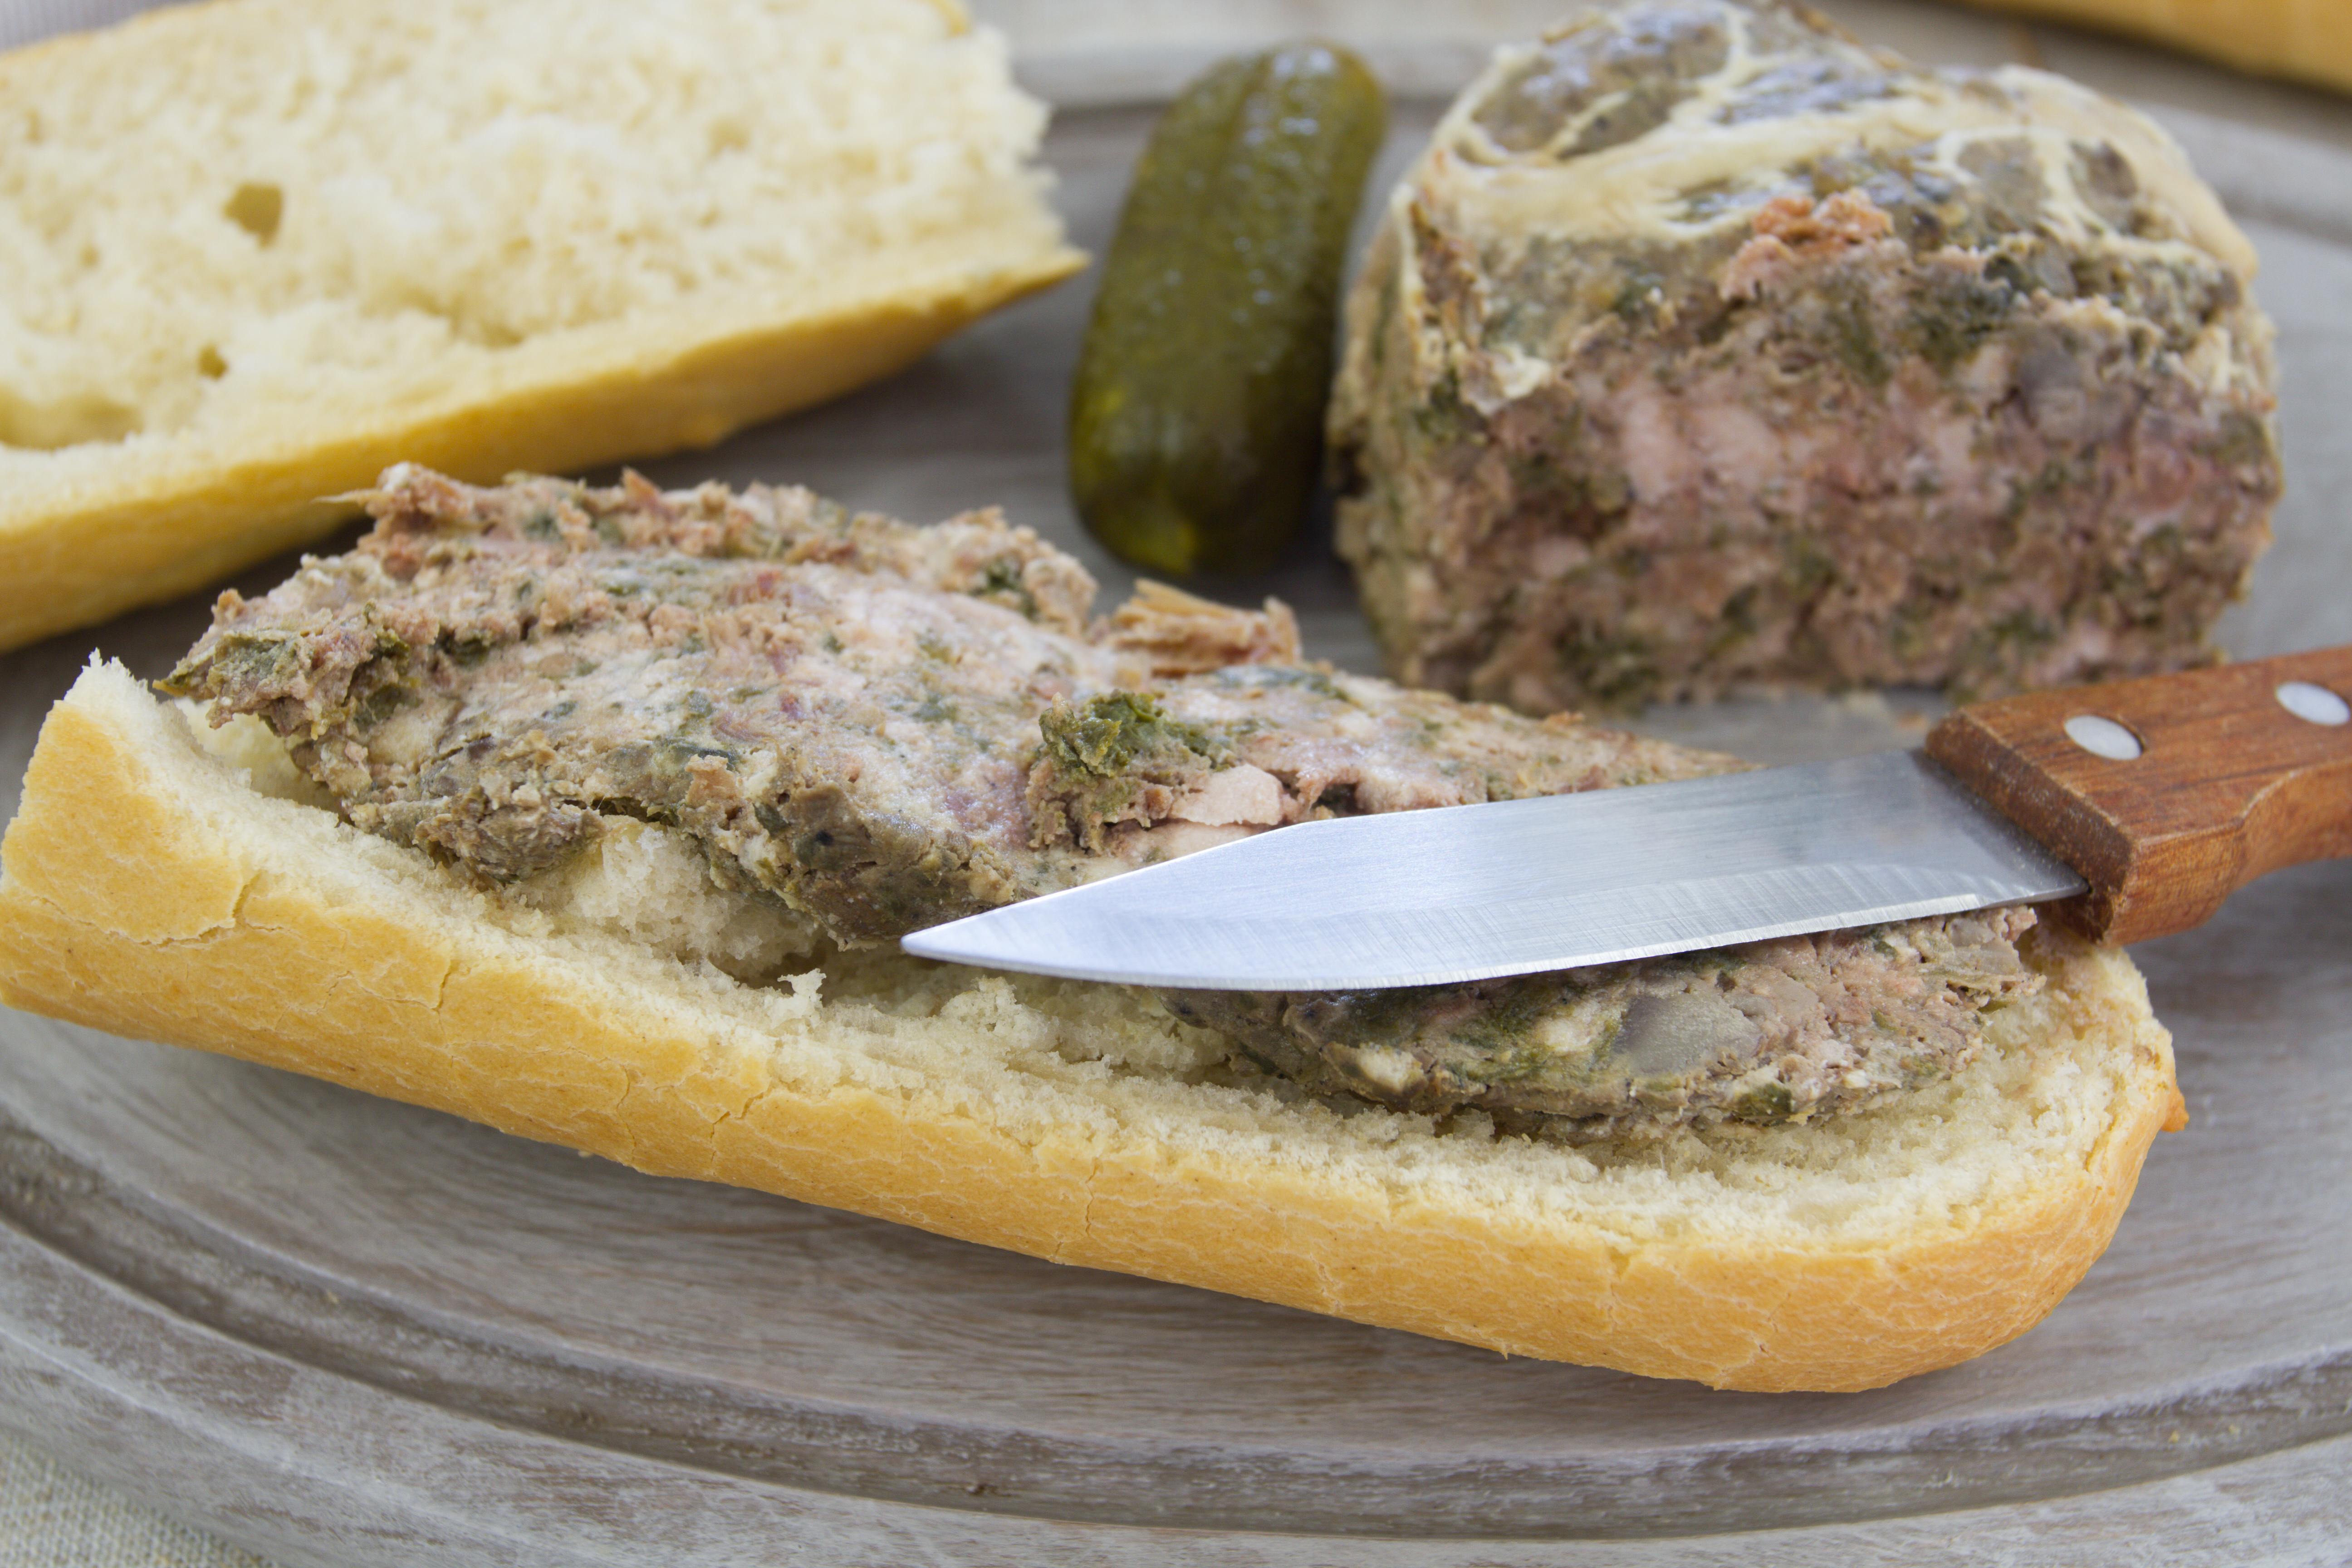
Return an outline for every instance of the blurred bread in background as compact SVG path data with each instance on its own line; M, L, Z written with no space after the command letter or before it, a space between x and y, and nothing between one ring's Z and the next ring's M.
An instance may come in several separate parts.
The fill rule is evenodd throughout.
M2342 0L1967 0L1980 8L2037 17L2134 36L2203 56L2252 73L2282 77L2339 89L2352 89L2352 6Z

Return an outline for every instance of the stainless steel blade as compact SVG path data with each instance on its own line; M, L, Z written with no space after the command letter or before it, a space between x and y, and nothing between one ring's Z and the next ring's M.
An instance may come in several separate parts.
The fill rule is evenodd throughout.
M1601 963L1803 932L2073 896L2084 882L1918 752L1895 752L1827 763L1578 795L1304 823L912 934L901 945L919 956L1062 976L1167 987L1263 990L1330 990L1447 983Z

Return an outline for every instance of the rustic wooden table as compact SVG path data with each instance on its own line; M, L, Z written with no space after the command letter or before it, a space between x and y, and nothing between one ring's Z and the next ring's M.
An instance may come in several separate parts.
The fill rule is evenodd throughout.
M13 1016L0 1016L0 1424L180 1518L290 1563L1111 1563L1449 1564L2338 1561L2352 1532L2352 862L2287 872L2252 889L2208 930L2141 950L2159 1013L2176 1031L2193 1126L2160 1141L2114 1248L2043 1327L1981 1361L1864 1396L1759 1397L1525 1362L1146 1281L1070 1269L745 1192L662 1180L268 1070ZM1927 58L1990 63L2019 50L2157 107L2245 220L2267 263L2259 293L2280 323L2290 488L2275 548L2227 633L2242 655L2352 640L2352 535L2336 512L2352 465L2352 108L2122 47L1895 0L1853 0L1829 9L1866 34ZM991 500L1086 556L1113 596L1131 580L1078 534L1060 491L1062 393L1089 292L1084 280L985 322L895 382L702 454L647 465L657 480L788 479L918 520ZM1365 39L1407 89L1442 92L1474 58L1463 37L1533 30L1528 5L1108 7L1005 1L1030 80L1067 105L1048 146L1077 240L1099 247L1150 111L1131 107L1222 47L1310 25ZM1913 740L1923 699L1728 703L1651 716L1659 731L1783 761ZM0 659L0 811L46 707L93 647L159 673L205 621L195 599ZM1311 548L1263 584L1300 606L1312 653L1368 668L1372 654L1343 572ZM1434 110L1402 102L1392 167Z

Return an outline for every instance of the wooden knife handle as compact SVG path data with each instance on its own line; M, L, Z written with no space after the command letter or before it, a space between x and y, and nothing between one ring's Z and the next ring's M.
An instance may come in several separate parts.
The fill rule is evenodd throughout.
M2352 853L2352 646L2146 679L2037 693L1962 708L1929 731L1926 751L2083 876L2091 891L2055 908L2066 921L2101 942L2129 943L2195 927L2210 917L2234 889L2281 867ZM2068 731L2099 742L2100 729L2084 718L2118 725L2140 752L2129 758L2100 755Z

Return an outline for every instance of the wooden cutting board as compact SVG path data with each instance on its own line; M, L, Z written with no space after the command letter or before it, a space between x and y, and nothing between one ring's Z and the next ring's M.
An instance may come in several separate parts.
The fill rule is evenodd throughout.
M0 1424L193 1521L289 1563L1565 1563L2311 1562L2352 1531L2352 862L2287 872L2242 895L2210 929L2138 950L2160 1015L2176 1032L2192 1127L2160 1140L2112 1251L2042 1329L1973 1363L1861 1396L1753 1396L1522 1361L1147 1281L1070 1269L745 1192L667 1181L263 1068L0 1015ZM2169 83L2167 118L2242 216L2266 260L2260 295L2280 323L2290 488L2275 548L2226 632L2242 655L2352 640L2352 110L2063 36L2061 65L2112 89ZM1088 560L1112 600L1133 580L1078 534L1060 491L1062 395L1088 298L1084 281L996 317L888 386L647 471L661 483L785 479L919 521L994 500ZM1150 112L1098 100L1160 89L1239 25L1203 11L1215 40L1033 35L1032 79L1072 100L1048 146L1078 241L1099 250ZM1735 703L1653 717L1659 732L1777 762L1916 741L1925 700ZM93 647L160 674L205 623L200 598L0 659L0 808L8 808L40 714ZM1343 571L1310 550L1236 595L1283 595L1300 608L1311 653L1370 668L1372 652ZM1984 61L2010 46L2003 25L1887 0L1832 8L1853 26L1925 57ZM1399 78L1441 88L1449 56L1375 5ZM1348 19L1328 5L1250 12L1256 32ZM1403 104L1391 171L1435 111ZM1469 6L1470 23L1532 30L1509 6Z

